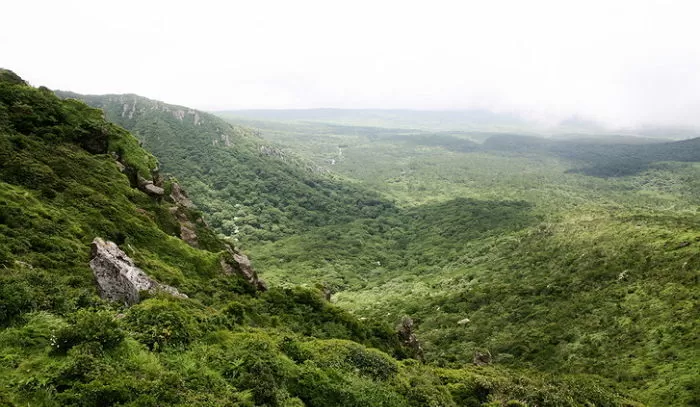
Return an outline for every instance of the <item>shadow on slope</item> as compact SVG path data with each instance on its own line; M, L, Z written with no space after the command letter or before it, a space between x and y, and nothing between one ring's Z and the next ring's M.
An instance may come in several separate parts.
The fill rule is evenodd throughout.
M343 224L322 227L266 245L251 249L260 270L267 276L281 282L305 283L312 282L320 283L339 289L362 289L400 274L403 278L428 273L439 273L441 269L463 254L465 247L475 241L523 229L539 221L530 204L522 201L486 201L462 198L458 198L445 202L421 206L394 213L386 213L374 219L359 219Z

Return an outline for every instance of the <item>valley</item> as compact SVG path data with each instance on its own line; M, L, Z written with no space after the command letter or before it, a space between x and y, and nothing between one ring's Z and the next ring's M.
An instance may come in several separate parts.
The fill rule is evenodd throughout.
M697 358L698 250L700 239L700 152L698 139L676 142L654 140L598 142L587 137L562 139L473 132L453 132L360 127L286 119L283 113L269 122L224 114L230 121L256 128L261 136L372 190L396 204L400 213L319 230L250 249L261 269L273 282L301 284L309 277L337 289L336 303L360 315L394 322L404 314L415 318L429 360L446 365L469 362L476 352L490 351L499 364L526 365L553 372L585 372L617 379L653 398L661 406L680 391L693 393L697 366L686 362ZM666 383L677 382L682 370L687 384L662 390ZM667 329L689 332L670 343Z
M215 115L134 95L88 96L30 87L10 71L0 71L2 178L0 336L0 403L40 405L160 405L165 399L169 405L370 406L587 406L693 405L698 403L698 271L700 267L700 161L697 138L681 141L542 137L476 130L421 129L378 127L360 123L298 121L283 117L247 118ZM92 277L90 243L97 237L114 242L154 282L176 288L183 296L144 292L139 304L120 304L99 297ZM246 252L265 283L260 284L241 254Z
M700 407L700 46L700 3L692 1L351 1L128 1L112 2L24 0L3 2L0 46L0 407Z

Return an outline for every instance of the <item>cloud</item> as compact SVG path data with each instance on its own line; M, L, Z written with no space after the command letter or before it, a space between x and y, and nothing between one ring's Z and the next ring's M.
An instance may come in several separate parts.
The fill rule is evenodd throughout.
M239 108L303 108L312 107L454 109L485 108L501 111L518 111L534 117L564 118L575 114L621 125L648 123L700 125L700 32L694 20L700 10L693 1L363 1L141 1L100 2L27 0L3 5L5 17L0 29L0 65L15 70L34 84L86 93L136 93L174 103L210 109Z

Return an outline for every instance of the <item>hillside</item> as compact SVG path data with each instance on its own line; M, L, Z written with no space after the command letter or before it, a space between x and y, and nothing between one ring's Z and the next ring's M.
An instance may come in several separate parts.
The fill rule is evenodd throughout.
M399 129L348 126L336 123L267 122L256 120L243 122L256 128L264 141L252 130L242 130L248 140L278 152L286 166L297 168L303 162L337 184L376 198L363 207L377 210L345 218L319 207L314 216L328 219L272 240L252 239L246 244L263 276L273 284L323 286L340 306L359 316L398 326L405 314L413 318L426 360L432 365L455 369L479 360L479 355L490 355L488 364L507 369L529 368L558 376L593 377L600 375L619 383L649 405L685 405L695 403L698 332L697 301L698 172L692 153L687 161L669 155L663 163L653 160L627 175L593 176L577 171L597 155L577 155L583 146L594 152L604 151L609 163L621 152L640 148L666 148L664 144L595 143L590 140L566 141L457 131L436 133ZM165 156L185 139L194 139L204 134L170 112L156 114L172 122L173 129L149 137L161 137ZM210 172L189 178L195 186L199 176L210 178L226 171L226 160L210 166L208 157L195 152L214 138L210 132L207 140L183 147L182 154L195 165L209 166ZM135 131L141 124L124 120L129 110L117 96L84 97ZM187 166L170 166L170 170L180 179L192 176ZM345 201L339 214L351 213L357 202ZM246 154L229 145L229 154ZM233 186L239 179L221 179Z
M393 208L390 202L380 201L378 195L338 179L322 168L291 153L281 150L255 135L252 130L239 126L233 126L213 115L132 95L81 96L65 92L56 92L63 97L80 97L93 106L104 110L107 118L134 133L146 149L158 156L162 171L174 174L191 194L195 204L206 213L209 224L219 232L239 239L243 245L257 241L272 241L319 226L347 222L359 217L371 217Z
M0 70L0 311L0 405L73 406L256 406L454 406L505 405L580 406L592 403L603 406L631 406L611 384L591 377L547 376L535 372L477 365L453 369L424 365L408 356L418 356L408 320L400 333L383 324L357 318L326 301L321 292L312 289L267 287L258 282L240 252L214 236L176 184L157 170L158 163L129 132L104 120L102 112L75 100L59 100L48 88L32 88L10 71ZM128 267L124 279L137 274L153 288L124 295L100 280L109 267Z

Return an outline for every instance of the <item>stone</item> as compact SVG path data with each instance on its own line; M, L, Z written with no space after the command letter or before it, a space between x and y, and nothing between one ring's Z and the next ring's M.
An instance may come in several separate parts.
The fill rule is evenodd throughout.
M192 208L195 206L189 198L184 190L177 183L173 183L171 192L170 197L176 204L181 205L188 208Z
M145 192L151 195L158 197L162 197L165 193L164 189L155 185L154 185L152 181L146 181L140 185L140 189Z
M403 345L411 351L412 357L420 361L424 361L424 354L422 346L414 331L414 321L409 317L404 317L402 320L397 333Z
M173 215L178 222L180 226L180 238L184 241L189 245L196 248L199 247L198 241L198 237L196 233L196 227L194 223L188 218L187 213L183 209L180 205L169 208L170 213Z
M473 364L477 366L484 366L488 365L492 363L492 356L490 352L490 351L483 352L477 351L475 351L473 358Z
M259 291L267 291L267 286L265 282L258 277L256 272L253 268L250 259L245 255L234 250L229 246L227 246L228 256L221 257L220 264L225 274L238 274L242 276Z
M136 267L134 263L115 243L96 237L92 243L92 259L89 264L96 279L100 297L107 300L132 305L140 302L140 292L145 291L152 293L165 292L178 298L188 298L185 294L180 293L176 288L159 283L150 277L140 268Z
M115 162L120 172L124 172L126 170L126 166L118 160L115 161Z
M180 238L189 245L196 248L198 247L197 235L194 229L189 227L185 224L181 224L180 229Z

